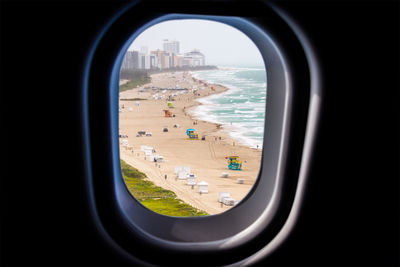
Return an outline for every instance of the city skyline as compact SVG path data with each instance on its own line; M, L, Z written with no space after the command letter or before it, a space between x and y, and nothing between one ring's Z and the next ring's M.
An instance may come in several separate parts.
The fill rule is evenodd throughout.
M180 45L179 41L169 41L168 39L164 39L163 44L163 50L159 49L149 51L149 48L146 46L140 46L140 51L133 50L127 51L124 57L122 64L121 69L166 69L170 68L191 67L198 67L206 65L206 59L205 55L198 50L194 50L184 53L180 53Z
M164 43L166 39L171 42L175 41L179 42L179 48L181 54L196 50L200 50L207 58L207 65L241 65L264 66L260 52L253 42L244 34L238 30L228 25L222 23L206 20L190 19L186 20L175 20L163 22L150 27L141 33L133 42L128 50L140 51L141 47L147 46L149 51L153 51L159 49L164 51Z

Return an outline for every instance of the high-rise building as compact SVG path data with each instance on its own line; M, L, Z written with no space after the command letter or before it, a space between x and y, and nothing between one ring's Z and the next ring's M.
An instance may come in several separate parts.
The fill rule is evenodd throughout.
M138 68L141 69L148 69L152 68L152 64L151 59L152 56L154 57L154 55L147 55L148 54L139 53L139 61Z
M183 57L183 55L179 54L174 54L174 65L172 66L177 67L182 67Z
M169 69L170 68L175 66L175 54L171 52L165 52L165 54L168 58Z
M140 53L147 55L148 53L148 47L146 46L141 46L140 49Z
M177 41L170 41L166 39L165 38L163 46L164 50L164 51L176 54L180 53L179 52L179 42Z
M143 53L139 53L138 56L138 60L139 58L138 63L138 68L140 69L144 69L145 62L144 61L144 55Z
M166 68L170 68L171 64L170 53L158 49L158 50L149 52L151 53L151 54L156 56L157 58L158 64L158 68L164 69Z
M164 53L162 57L161 64L162 62L162 67L163 69L168 68L170 68L171 64L171 57L169 53Z
M153 69L158 68L158 63L157 56L155 55L151 55L153 54L149 55L150 59L150 68Z
M127 51L124 57L121 69L135 69L139 68L139 55L138 51Z

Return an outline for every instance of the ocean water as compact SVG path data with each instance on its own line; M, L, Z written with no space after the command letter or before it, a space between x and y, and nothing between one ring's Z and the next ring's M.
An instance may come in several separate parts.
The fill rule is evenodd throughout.
M241 144L249 146L262 148L264 129L265 109L267 93L266 74L266 70L261 67L247 67L219 66L217 70L197 71L192 73L193 77L210 83L219 84L230 89L224 93L212 95L198 100L203 104L196 107L192 112L195 118L212 122L223 124L224 128L229 131L230 135Z

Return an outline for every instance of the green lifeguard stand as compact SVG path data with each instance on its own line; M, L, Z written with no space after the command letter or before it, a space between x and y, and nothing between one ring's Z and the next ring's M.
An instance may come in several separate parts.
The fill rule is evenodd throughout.
M228 168L231 170L242 170L242 161L239 156L227 156L226 159L228 159Z

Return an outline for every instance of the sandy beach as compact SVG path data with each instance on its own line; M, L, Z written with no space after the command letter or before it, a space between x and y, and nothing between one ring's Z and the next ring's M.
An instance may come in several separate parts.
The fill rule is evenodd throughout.
M259 171L261 155L261 150L240 145L237 141L231 138L224 127L213 123L193 119L191 115L191 109L200 104L196 99L212 94L216 94L226 91L225 87L218 85L205 85L198 80L194 79L186 72L152 74L152 82L141 87L126 91L120 93L120 134L129 136L120 138L120 155L123 160L146 174L149 180L164 188L175 192L178 198L191 205L210 214L217 214L232 208L232 206L221 205L218 201L219 192L229 192L232 198L239 202L248 193L254 183ZM206 181L209 185L207 194L198 194L197 185L192 188L174 174L175 166L190 166L191 170L197 177L196 182ZM225 156L238 155L243 161L243 167L241 171L229 170ZM139 148L143 145L150 146L156 150L155 154L161 155L165 159L161 163L151 162L148 156ZM200 140L187 140L186 128L193 128L197 130ZM165 88L194 88L200 89L194 92L186 90L169 90ZM151 132L151 136L136 136L138 131ZM174 117L164 117L164 110L169 110ZM173 108L166 106L169 97ZM221 173L228 173L228 178L222 178ZM128 140L128 146L122 144L123 139ZM238 183L238 178L245 179L243 184ZM168 128L168 132L164 132L162 128ZM174 125L180 125L176 129ZM205 140L201 140L204 135Z

